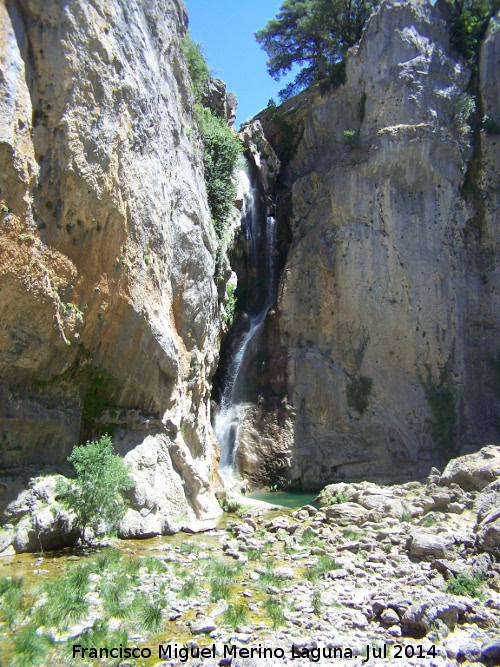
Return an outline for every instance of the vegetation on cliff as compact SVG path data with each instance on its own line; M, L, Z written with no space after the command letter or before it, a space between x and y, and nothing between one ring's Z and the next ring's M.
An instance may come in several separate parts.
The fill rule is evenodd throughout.
M292 81L279 94L282 100L287 99L317 79L323 79L330 75L338 83L339 74L343 74L343 61L349 48L359 40L364 26L374 7L378 4L377 0L285 0L276 17L270 20L266 26L255 33L256 38L269 57L267 64L269 74L278 81L296 65L303 67Z
M203 156L205 181L210 212L215 231L219 242L218 256L221 250L236 195L236 188L234 176L237 167L238 159L242 153L242 146L238 137L227 123L225 118L221 118L215 115L213 111L202 103L203 93L210 80L210 73L203 52L203 45L194 41L188 33L183 40L183 49L186 60L195 98L195 109L198 126L202 138L204 149Z
M479 50L480 44L486 32L487 27L491 17L500 9L500 0L455 0L454 5L455 13L455 17L451 25L451 44L455 50L466 59L472 70L473 74L477 74L479 55Z

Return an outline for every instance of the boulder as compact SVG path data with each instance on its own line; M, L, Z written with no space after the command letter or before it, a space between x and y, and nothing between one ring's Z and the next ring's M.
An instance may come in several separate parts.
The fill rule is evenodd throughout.
M212 618L208 617L209 618L202 618L197 621L191 626L191 630L193 634L207 634L212 632L217 629L217 625Z
M419 530L415 530L410 535L407 543L407 547L411 555L423 558L428 557L441 558L445 558L450 555L451 548L454 543L454 538L446 534L437 534L429 531Z
M13 543L16 553L20 553L41 551L41 546L36 533L33 529L31 517L25 515L17 525Z
M499 479L486 486L476 498L474 504L474 509L477 513L477 524L481 523L489 513L495 509L500 507L500 479Z
M279 516L269 522L265 526L266 530L272 533L277 532L277 530L281 528L287 530L290 526L288 519L284 516Z
M11 555L15 552L12 546L12 542L14 537L14 531L12 526L5 526L0 529L0 556Z
M337 505L333 505L324 509L327 521L333 523L341 525L354 524L358 524L363 522L368 518L369 512L359 504L351 502L346 502Z
M477 452L451 460L446 467L440 479L441 483L447 486L453 483L457 484L466 491L480 491L499 478L500 478L500 447L495 445L488 445Z
M182 525L181 530L187 533L192 534L214 530L217 526L216 522L209 520L201 520L197 521L191 521Z
M476 534L476 547L480 550L492 553L497 552L500 547L500 478L485 487L475 500L474 507L477 513L477 522L474 528Z
M472 662L478 662L480 658L482 650L480 644L472 639L469 639L460 645L457 655L457 660L461 663L465 661Z
M129 508L126 513L119 526L118 533L119 537L123 539L144 539L156 536L162 534L162 523L161 518L154 513L144 517L137 511Z
M294 578L294 574L293 570L289 565L285 564L278 567L274 570L274 574L277 576L290 580Z
M480 550L492 553L498 553L500 549L500 509L497 510L490 513L480 525L476 537L476 547Z
M56 503L44 508L33 517L33 527L44 550L56 549L76 544L81 533L75 524L75 518L74 514L64 509Z
M428 633L436 619L440 619L443 622L452 630L453 630L460 616L472 607L472 601L467 601L463 598L458 599L454 596L447 595L443 595L432 598L428 598L411 605L404 614L402 620L402 624L404 632L413 636L421 637Z
M483 644L481 652L481 662L489 667L493 667L500 664L500 634L495 639L485 644Z
M388 608L383 611L381 615L381 620L386 624L392 626L399 623L400 619L398 615L394 609Z
M73 546L79 540L80 532L75 523L75 516L55 502L51 505L43 507L37 512L32 515L27 514L20 520L15 529L13 544L16 553L34 552Z
M37 510L41 505L40 499L36 497L33 489L25 489L12 501L7 505L4 511L4 515L8 521L13 522L23 517L27 514Z

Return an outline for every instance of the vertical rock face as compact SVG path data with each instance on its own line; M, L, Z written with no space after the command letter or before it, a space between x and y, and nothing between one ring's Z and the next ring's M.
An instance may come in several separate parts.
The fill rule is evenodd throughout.
M81 436L88 437L104 419L115 427L115 441L138 469L137 478L155 489L155 477L164 476L155 505L187 517L207 518L220 512L208 484L216 459L215 444L209 421L209 390L218 357L218 308L214 280L216 238L210 226L204 185L201 144L193 114L189 79L179 44L188 20L181 1L132 0L97 3L80 0L67 4L59 0L10 0L0 6L2 57L0 64L0 254L0 463L5 467L63 461ZM138 486L134 508L152 504Z
M499 137L481 131L481 146L473 155L471 131L458 111L471 75L467 67L449 47L449 26L432 5L384 3L369 21L359 45L348 54L346 84L332 91L312 87L278 108L289 129L285 134L267 111L259 116L266 134L280 156L291 147L283 144L284 134L299 146L282 175L286 188L278 204L280 226L289 224L292 240L282 276L276 314L272 312L267 325L267 372L258 379L267 403L248 413L240 454L240 467L259 484L282 474L310 489L343 477L386 480L418 476L462 446L497 440L500 331L498 240L499 236ZM494 22L485 40L481 56L481 90L485 112L493 119L499 119L498 63L499 33ZM256 431L271 447L271 454L254 443ZM477 151L483 151L483 162L478 166ZM281 473L272 466L279 459ZM472 195L463 184L469 182Z

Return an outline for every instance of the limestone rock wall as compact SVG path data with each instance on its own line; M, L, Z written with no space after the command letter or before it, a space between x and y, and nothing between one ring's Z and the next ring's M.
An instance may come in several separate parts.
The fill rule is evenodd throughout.
M168 473L173 509L188 518L207 518L220 513L209 484L217 459L217 446L209 421L210 382L218 360L218 306L214 279L216 241L209 219L203 175L201 142L192 111L194 102L179 42L187 27L186 7L178 0L111 0L105 3L83 0L11 0L0 4L0 87L0 445L0 464L6 468L28 464L59 464L81 437L93 432L103 408L109 408L106 421L114 423L117 444L153 488L164 467ZM162 508L169 513L165 483L161 487ZM136 456L129 453L148 440Z
M499 268L499 137L482 130L473 158L472 132L457 112L458 102L470 82L470 70L449 47L449 27L437 8L427 4L385 2L370 19L359 46L349 52L346 84L329 91L313 86L277 109L295 132L297 151L281 175L285 188L278 200L279 226L290 226L291 242L281 281L277 307L267 322L267 347L261 356L267 370L256 379L266 400L250 419L267 433L277 433L270 455L252 445L256 430L251 422L243 435L240 469L251 470L254 483L269 483L272 459L281 458L289 479L306 488L318 488L333 480L358 478L387 481L420 476L464 446L477 446L498 439L498 364L500 347ZM499 24L492 22L481 53L481 93L485 110L493 120L499 117ZM267 111L258 116L279 157L283 152L283 133ZM469 193L463 185L469 168Z

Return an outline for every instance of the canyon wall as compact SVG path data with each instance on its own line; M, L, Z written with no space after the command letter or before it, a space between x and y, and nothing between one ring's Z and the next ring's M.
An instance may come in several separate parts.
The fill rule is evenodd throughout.
M76 443L103 431L113 431L116 448L136 470L128 521L136 527L127 534L159 532L161 515L184 520L216 517L221 512L211 490L211 479L216 473L218 449L209 421L210 382L218 361L219 311L214 279L216 240L209 218L203 174L202 147L193 112L193 96L180 42L187 29L187 14L182 1L114 0L104 3L85 0L10 0L0 4L1 53L0 70L0 339L0 465L6 470L22 466L32 474L43 464L61 464ZM1 490L4 506L12 489L5 478ZM142 526L141 512L148 515L149 529Z
M499 192L500 154L499 21L493 18L481 50L478 98L482 106L472 118L477 128L476 141L461 110L472 72L449 45L449 25L439 5L385 2L369 20L359 45L347 57L345 84L330 89L325 81L315 85L278 107L258 114L266 136L280 157L294 155L282 169L277 216L284 240L288 233L289 247L281 278L277 303L266 324L265 344L252 365L253 399L247 412L237 461L240 472L256 485L285 484L314 489L341 478L392 481L418 477L460 452L498 439L500 334ZM477 127L483 113L489 115L489 126Z

